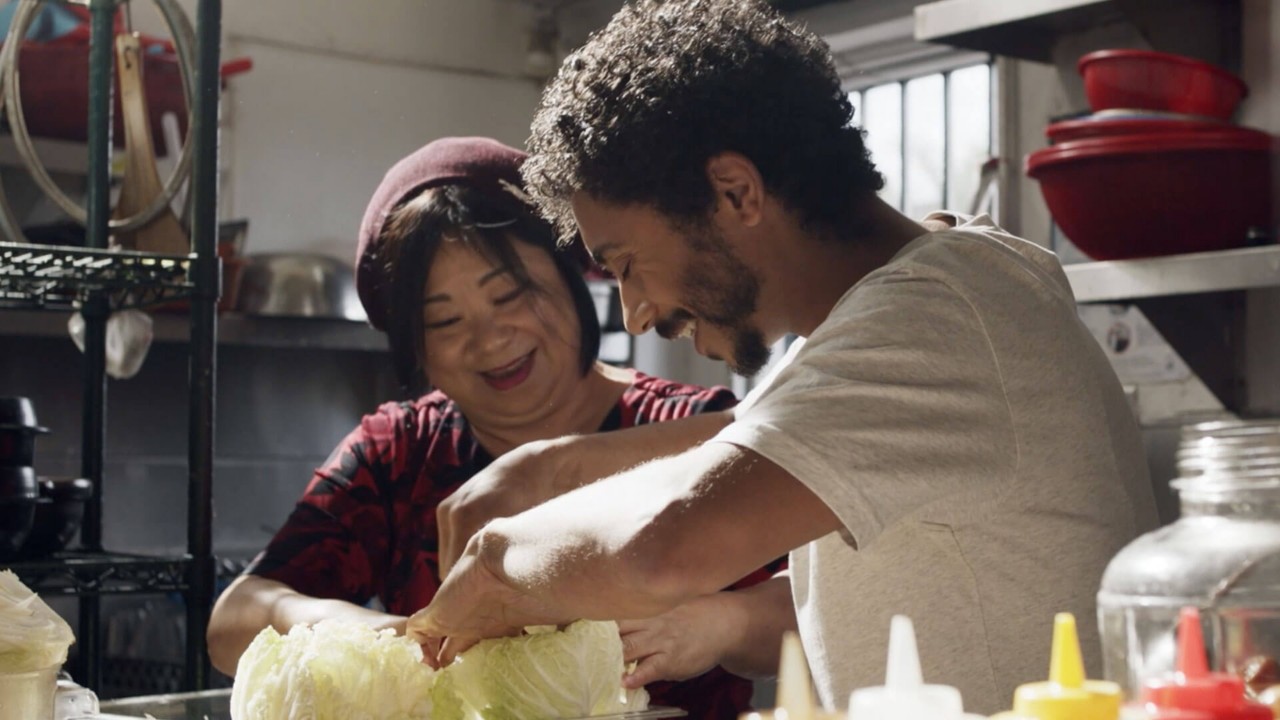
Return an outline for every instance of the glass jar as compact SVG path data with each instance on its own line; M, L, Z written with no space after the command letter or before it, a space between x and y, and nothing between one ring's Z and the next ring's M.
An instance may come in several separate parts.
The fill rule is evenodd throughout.
M1143 680L1173 671L1176 652L1175 632L1181 607L1199 607L1211 670L1240 674L1255 694L1280 683L1280 592L1280 470L1201 475L1173 481L1181 504L1181 519L1130 542L1107 566L1097 598L1105 678L1120 683L1130 700L1139 696Z

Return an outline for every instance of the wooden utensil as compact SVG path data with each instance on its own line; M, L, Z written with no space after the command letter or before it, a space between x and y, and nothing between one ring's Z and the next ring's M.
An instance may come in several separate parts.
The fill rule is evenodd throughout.
M143 81L143 59L140 41L136 34L120 34L115 39L123 125L125 134L125 165L121 190L112 217L117 219L130 217L145 209L163 190L157 168ZM133 231L116 234L116 242L124 248L158 253L183 255L189 253L189 241L172 209L166 205L149 223Z

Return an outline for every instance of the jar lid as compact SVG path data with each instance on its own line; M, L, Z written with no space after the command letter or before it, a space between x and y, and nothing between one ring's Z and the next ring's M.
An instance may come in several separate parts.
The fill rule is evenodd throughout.
M1214 720L1274 720L1270 708L1246 699L1244 681L1231 673L1209 672L1204 645L1199 610L1191 606L1181 610L1178 627L1178 653L1175 673L1146 681L1142 694L1143 700L1149 708L1197 711L1208 715Z
M1117 683L1086 680L1074 615L1060 612L1055 618L1049 681L1020 685L1015 692L1013 713L1018 716L1038 720L1115 720L1119 717L1122 701L1121 691Z

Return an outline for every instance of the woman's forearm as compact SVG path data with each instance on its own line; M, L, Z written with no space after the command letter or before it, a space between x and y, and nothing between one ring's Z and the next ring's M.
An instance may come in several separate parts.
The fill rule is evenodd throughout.
M260 631L268 626L283 634L297 624L312 624L324 619L339 618L362 622L376 628L391 628L403 634L405 618L386 614L341 600L316 598L299 593L284 583L255 576L249 575L237 579L220 596L211 616L207 634L210 659L216 669L233 677L240 657Z
M790 586L789 572L785 571L766 581L751 587L722 594L739 621L735 624L736 630L720 662L726 670L742 677L755 678L774 677L778 672L782 634L788 630L796 630L797 624Z

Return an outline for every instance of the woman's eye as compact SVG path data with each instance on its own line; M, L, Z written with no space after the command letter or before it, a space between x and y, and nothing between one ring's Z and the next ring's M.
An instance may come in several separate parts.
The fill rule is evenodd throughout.
M631 268L632 263L629 258L624 264L621 270L619 277L620 280L627 280L629 276Z
M426 330L439 329L446 328L459 322L460 318L455 317L437 321L424 322L423 328Z
M494 304L501 305L509 303L517 299L526 292L527 288L526 286L520 286L494 299Z

